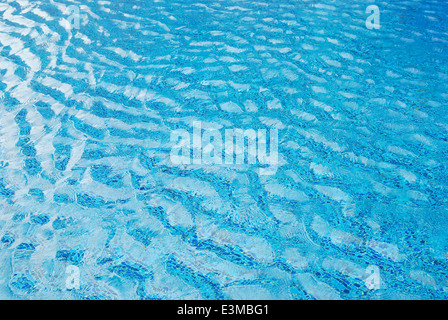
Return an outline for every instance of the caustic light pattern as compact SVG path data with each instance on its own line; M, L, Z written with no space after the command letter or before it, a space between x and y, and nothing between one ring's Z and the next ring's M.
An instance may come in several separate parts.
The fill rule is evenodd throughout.
M447 187L448 87L448 3L441 0L351 1L333 0L163 0L95 1L53 0L1 0L0 11L0 297L4 299L448 299L448 191ZM278 131L278 167L273 175L259 175L259 165L174 165L170 160L173 130L191 130L194 121L222 132L231 128Z

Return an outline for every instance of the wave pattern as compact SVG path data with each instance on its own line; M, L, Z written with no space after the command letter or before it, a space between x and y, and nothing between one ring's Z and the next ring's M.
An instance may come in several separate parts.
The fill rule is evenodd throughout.
M367 2L332 0L315 1L263 0L134 1L4 0L0 3L0 239L0 294L1 298L60 299L376 299L448 298L448 207L447 203L448 71L448 4L442 1L414 0L381 3L381 29L368 30L365 25ZM181 128L191 130L194 119L214 128L278 128L281 166L274 176L260 176L253 167L175 167L169 161L171 131ZM378 266L381 272L381 289L372 292L365 284L368 265ZM66 290L66 266L74 265L80 268L80 289ZM67 8L73 5L80 9L80 29L66 28Z

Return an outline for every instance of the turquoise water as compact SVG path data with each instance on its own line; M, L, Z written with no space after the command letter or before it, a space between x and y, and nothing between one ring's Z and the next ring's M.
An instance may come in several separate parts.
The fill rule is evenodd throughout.
M0 299L448 299L448 215L447 190L448 112L448 2L439 0L375 1L228 0L138 1L19 1L1 0L0 11ZM278 129L280 162L274 175L260 175L257 165L176 166L170 162L171 134L176 129L192 130L192 121L201 121L205 128ZM380 11L380 29L368 29L366 7L376 4ZM67 286L70 270L78 270L79 286Z

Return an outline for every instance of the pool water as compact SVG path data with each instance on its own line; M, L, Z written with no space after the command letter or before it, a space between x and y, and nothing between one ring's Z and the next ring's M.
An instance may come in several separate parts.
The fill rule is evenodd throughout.
M448 2L440 0L354 1L330 0L160 0L20 1L2 0L0 6L0 299L448 299L448 271ZM170 160L173 130L192 130L194 121L221 131L230 128L278 130L278 168L272 175L260 175L258 165L174 165ZM379 29L366 27L370 4L379 7Z

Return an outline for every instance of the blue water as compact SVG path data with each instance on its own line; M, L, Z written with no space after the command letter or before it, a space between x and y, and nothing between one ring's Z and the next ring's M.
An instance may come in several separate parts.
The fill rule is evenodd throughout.
M0 0L0 299L448 299L448 111L448 2L440 0L376 1L229 0L29 1ZM279 167L274 175L260 175L257 166L173 166L169 160L172 131L181 128L191 131L193 120L213 128L278 129L279 139ZM367 29L368 5L380 7L380 29ZM79 8L79 27L65 28L68 6ZM66 286L70 268L79 270L79 287ZM376 286L368 287L374 269Z

